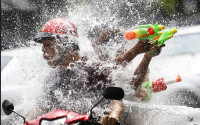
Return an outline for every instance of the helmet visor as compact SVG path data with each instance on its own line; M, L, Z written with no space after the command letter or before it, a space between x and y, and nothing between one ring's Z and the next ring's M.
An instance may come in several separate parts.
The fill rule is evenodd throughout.
M55 36L51 33L45 32L39 32L34 39L34 41L38 43L42 43L41 39L44 38L51 38Z

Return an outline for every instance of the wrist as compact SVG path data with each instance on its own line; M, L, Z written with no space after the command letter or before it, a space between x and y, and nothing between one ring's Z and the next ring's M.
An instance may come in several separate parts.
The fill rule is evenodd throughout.
M145 52L143 50L141 47L142 47L139 42L132 48L132 51L137 55Z
M148 52L146 52L144 56L146 59L151 60L153 56L154 55L152 55Z

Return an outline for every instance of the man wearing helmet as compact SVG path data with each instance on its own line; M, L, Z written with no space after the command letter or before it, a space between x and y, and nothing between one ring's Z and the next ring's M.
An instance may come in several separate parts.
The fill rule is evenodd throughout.
M106 86L112 85L112 80L110 76L112 69L111 67L106 67L99 62L93 62L86 57L81 57L79 53L79 48L77 40L78 35L76 26L72 23L64 18L55 18L48 21L42 28L34 40L39 43L43 44L42 50L44 59L46 59L48 64L52 67L59 69L57 73L46 82L54 81L54 84L49 86L45 88L46 94L47 92L46 98L50 101L45 101L40 105L45 105L44 103L47 103L47 105L52 105L46 110L59 109L66 109L74 111L81 113L85 113L91 103L93 103L99 99L97 98L99 94ZM139 41L138 44L123 54L115 58L114 61L118 64L122 64L125 62L129 62L137 55L141 53L146 52L151 49L146 49L154 46L155 44L151 45L147 45L147 41ZM111 106L111 110L110 115L102 117L101 123L105 125L112 125L109 123L115 124L119 118L119 116L123 108L123 105L121 101L113 101ZM144 60L140 66L140 70L142 67L144 72L138 72L139 80L141 80L145 75L148 65ZM155 52L159 53L160 48L158 48ZM80 104L73 104L79 100ZM151 58L146 62L150 62ZM61 92L63 94L58 94ZM90 103L88 101L90 99ZM139 74L142 73L142 75Z
M51 20L50 20L45 24L37 35L34 40L39 43L42 43L43 45L42 50L44 53L43 57L47 60L48 64L53 67L55 67L58 65L64 66L68 66L68 63L71 63L68 60L69 57L71 61L74 62L80 58L77 50L79 50L78 42L77 42L76 38L78 37L77 30L76 26L75 25L64 18L55 18Z
M74 111L80 113L87 113L89 107L91 107L98 99L99 94L106 86L110 86L111 80L109 75L111 71L109 67L104 69L104 66L98 62L92 62L91 64L87 57L81 57L79 53L79 48L77 40L78 35L76 26L65 18L54 18L45 23L45 24L35 38L34 41L43 44L42 48L43 54L44 59L46 59L49 65L58 71L52 75L46 83L45 90L46 94L45 96L46 100L40 100L39 107L36 112L38 113L36 115L35 112L30 112L28 118L31 119L35 117L51 110L58 109L62 109ZM118 121L119 115L122 109L122 102L118 101L114 101L112 104L120 108L112 108L112 110L109 117L108 117L101 122L105 125L111 125L108 123L112 122L114 124ZM61 91L63 98L57 95ZM55 82L49 86L48 86L51 81ZM44 111L38 111L42 109ZM107 101L103 103L108 103Z

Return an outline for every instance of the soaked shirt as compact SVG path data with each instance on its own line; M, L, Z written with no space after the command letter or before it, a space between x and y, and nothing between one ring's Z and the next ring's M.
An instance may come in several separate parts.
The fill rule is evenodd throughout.
M103 66L103 64L99 62L94 62L84 57L75 63L70 66L65 70L60 69L50 77L47 81L45 85L45 91L46 95L45 95L43 103L42 102L43 107L48 107L50 111L51 110L60 109L71 111L72 111L83 114L87 113L90 109L100 98L104 88L105 88L112 85L111 82L111 78L109 74L111 73L111 67L107 67ZM102 114L102 108L108 107L108 105L104 105L110 101L106 100L102 102L99 108Z

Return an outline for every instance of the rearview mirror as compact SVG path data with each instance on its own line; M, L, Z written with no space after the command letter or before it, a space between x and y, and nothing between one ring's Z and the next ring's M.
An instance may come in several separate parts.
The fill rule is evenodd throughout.
M10 115L13 111L14 109L14 105L7 100L4 100L2 104L2 106L3 110L6 115Z
M107 99L118 100L119 100L123 99L124 95L124 90L122 88L116 87L106 87L108 88L104 89L103 93L103 97Z

